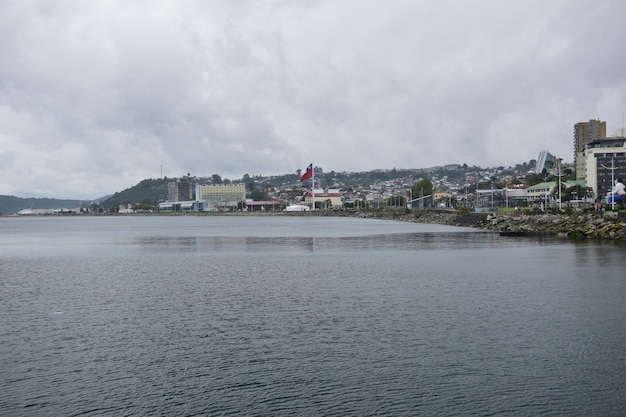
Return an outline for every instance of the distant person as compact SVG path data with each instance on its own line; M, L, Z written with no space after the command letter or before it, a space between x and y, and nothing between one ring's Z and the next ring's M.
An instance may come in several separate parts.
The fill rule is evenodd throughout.
M621 179L616 179L615 184L611 192L607 193L606 202L608 204L615 202L623 202L625 197L626 192L625 188L626 188Z

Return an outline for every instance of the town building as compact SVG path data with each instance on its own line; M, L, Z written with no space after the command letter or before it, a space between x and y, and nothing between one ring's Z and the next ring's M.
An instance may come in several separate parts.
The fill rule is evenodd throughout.
M195 184L195 190L196 200L205 202L204 210L211 211L219 211L236 210L239 204L245 201L246 197L246 189L244 183L234 183L230 184L213 184L207 185Z
M486 211L483 209L487 208L490 210L496 207L504 206L503 189L489 188L491 189L476 189L474 193L475 195L475 211Z
M544 182L536 184L527 188L526 191L528 199L528 204L546 203L549 199L556 185L556 181L551 181L549 182Z
M343 208L343 197L339 189L315 189L313 194L311 191L307 191L304 197L304 203L313 207L324 209L337 208Z
M434 192L434 201L441 207L451 207L452 205L452 195L450 192L444 191L442 192Z
M526 188L526 191L529 205L538 204L545 204L558 203L560 197L561 201L568 200L559 195L558 187L559 181L551 181L549 182L543 182ZM579 186L585 189L587 182L584 180L574 180L574 181L561 182L561 193L565 193L567 189L575 186ZM582 199L586 196L576 196L576 199Z
M251 199L246 199L245 204L247 211L276 211L281 209L282 203L277 200L267 200L255 201Z
M186 177L181 178L176 180L168 183L168 191L167 200L170 202L176 202L194 200L194 189L193 184L190 178Z
M159 211L173 212L184 211L232 211L236 210L242 205L246 198L246 189L244 183L203 185L198 183L192 184L191 179L186 177L176 181L168 183L168 200L159 204Z
M158 204L158 210L161 212L191 212L204 211L205 206L207 202L199 201L195 201L185 201L169 202L171 201L163 202Z
M606 138L606 122L598 120L589 120L589 122L580 122L575 124L573 130L573 138L574 162L576 170L576 179L580 180L585 178L585 164L586 160L585 155L585 150L588 144L594 141Z
M528 203L528 194L527 190L528 186L524 184L507 184L504 190L505 206L508 207L525 207Z
M597 199L603 198L613 187L613 179L626 179L626 138L622 137L612 137L610 138L600 139L591 141L587 146L585 154L586 176L588 186L592 188Z

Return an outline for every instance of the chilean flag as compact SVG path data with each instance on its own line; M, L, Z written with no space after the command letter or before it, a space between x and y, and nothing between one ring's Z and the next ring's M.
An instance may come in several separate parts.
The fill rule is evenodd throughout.
M312 163L307 167L306 171L301 177L300 181L304 181L312 177L313 173L313 167Z

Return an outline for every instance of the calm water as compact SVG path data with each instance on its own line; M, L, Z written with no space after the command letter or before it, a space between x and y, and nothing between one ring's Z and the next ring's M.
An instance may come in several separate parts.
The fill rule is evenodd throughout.
M198 415L429 416L543 415L626 416L626 246L612 243L572 243L564 240L507 238L471 229L347 218L235 217L0 218L0 414L34 416Z

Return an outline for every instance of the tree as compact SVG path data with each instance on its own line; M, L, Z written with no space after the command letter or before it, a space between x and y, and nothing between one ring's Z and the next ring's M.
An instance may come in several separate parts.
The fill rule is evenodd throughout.
M152 201L148 198L144 198L137 204L136 204L135 208L138 210L149 210L153 209L153 205Z
M423 179L413 184L412 189L413 198L416 198L431 195L433 194L433 186L432 182L428 179Z
M212 184L221 184L222 182L222 180L221 176L217 174L213 174L211 178L212 178Z
M564 202L574 200L580 200L588 195L588 190L577 183L576 185L567 188L562 191L562 201Z
M242 179L242 180L244 183L247 190L254 190L256 187L255 181L248 175L250 174L245 174Z
M249 194L249 198L250 198L256 201L267 201L271 199L269 195L264 191L262 190L257 189L252 191Z
M529 186L537 185L538 184L542 182L544 182L544 175L542 174L530 174L525 176L525 183Z
M563 180L566 181L571 180L575 180L575 174L573 170L569 168L565 168L562 172L563 176Z

